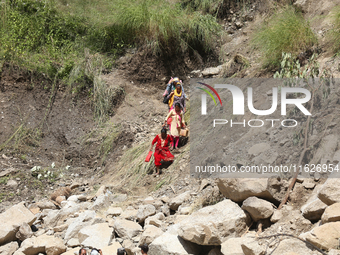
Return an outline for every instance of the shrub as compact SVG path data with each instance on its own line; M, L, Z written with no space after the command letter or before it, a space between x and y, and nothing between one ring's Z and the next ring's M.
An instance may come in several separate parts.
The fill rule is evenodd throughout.
M286 7L286 8L276 13L264 24L263 24L255 34L252 41L254 45L260 49L263 54L264 67L279 67L281 58L283 52L291 53L294 58L301 52L304 52L318 42L309 25L300 12L296 11L293 7Z

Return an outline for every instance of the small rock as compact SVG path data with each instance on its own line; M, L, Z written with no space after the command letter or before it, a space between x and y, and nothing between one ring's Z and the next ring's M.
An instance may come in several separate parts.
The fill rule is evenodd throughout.
M261 219L266 219L270 217L274 212L273 205L269 202L265 200L257 198L258 197L249 197L244 201L242 205L242 209L246 211L251 215L252 219L256 222L260 220Z
M283 218L283 215L281 210L275 210L273 214L270 219L271 222L274 223L278 222L279 221Z
M161 236L164 232L159 228L152 225L148 225L150 226L147 226L140 239L139 244L148 244L148 245L154 241L157 237Z
M235 26L239 29L243 27L243 23L239 21L237 21L236 23L235 21Z
M107 210L106 214L107 216L116 217L122 214L123 211L121 207L111 207Z
M139 224L132 221L121 219L117 219L114 224L114 228L118 236L122 238L129 238L131 239L138 235L141 231L142 233L142 228Z
M340 203L335 203L326 208L323 214L322 215L321 220L324 225L324 223L340 221Z
M11 188L15 188L19 185L18 184L15 180L9 180L6 185L7 186Z
M186 192L181 194L170 200L169 205L170 209L176 211L180 205L184 203L185 201L189 200L191 196L190 195L190 191L188 191Z
M31 229L30 225L26 224L28 223L23 223L19 228L18 232L16 234L16 238L17 238L22 241L24 241L24 240L32 237L33 235L33 233Z

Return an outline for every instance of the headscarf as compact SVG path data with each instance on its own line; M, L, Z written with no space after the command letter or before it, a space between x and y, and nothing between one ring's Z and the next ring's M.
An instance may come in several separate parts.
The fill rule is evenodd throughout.
M181 97L182 95L182 86L181 89L180 93L177 93L177 91L176 87L179 83L180 86L180 84L181 83L177 82L175 87L174 94L175 95L172 95L168 102L170 109L173 105L174 100L174 96Z

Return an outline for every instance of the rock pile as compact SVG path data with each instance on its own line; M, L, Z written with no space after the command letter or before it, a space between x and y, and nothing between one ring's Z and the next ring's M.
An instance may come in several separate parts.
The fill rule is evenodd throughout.
M201 185L196 192L188 190L181 193L166 196L159 193L145 199L131 202L116 199L118 194L113 194L103 185L94 197L83 194L68 196L67 200L62 201L59 209L50 201L42 201L28 205L23 202L13 206L0 215L0 255L33 255L37 254L58 255L72 255L78 251L80 247L102 249L104 254L115 254L118 248L124 247L129 255L140 254L139 244L149 244L151 255L166 254L171 255L198 254L221 255L232 254L259 255L269 251L273 254L322 254L317 248L328 251L335 254L340 236L340 204L337 197L340 179L329 179L325 182L299 178L299 184L302 188L304 182L314 182L306 186L309 191L311 186L315 188L303 206L286 205L280 210L276 210L277 201L271 191L273 183L284 185L286 183L265 179L238 179L202 180ZM207 205L204 201L206 196L216 195L216 191L225 197ZM287 234L298 238L283 236L278 238L277 234Z

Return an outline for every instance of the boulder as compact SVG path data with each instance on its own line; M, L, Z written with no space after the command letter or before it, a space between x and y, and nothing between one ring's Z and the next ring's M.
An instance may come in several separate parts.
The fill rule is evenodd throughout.
M72 238L77 237L79 231L83 228L91 224L91 220L93 220L94 219L96 215L95 211L91 210L86 210L88 211L83 212L68 226L64 239L67 241L71 239Z
M235 203L228 199L225 200L214 205L205 207L193 213L182 220L179 224L179 230L178 232L179 236L188 241L202 245L219 245L228 239L228 238L237 237L244 233L249 219L247 217L244 211Z
M154 206L150 204L146 204L148 205L141 205L138 210L137 215L137 221L142 224L143 222L144 224L145 219L148 217L156 214L156 210Z
M283 215L282 210L275 210L273 214L270 219L271 222L274 223L278 222L279 221L283 218Z
M268 200L272 200L273 198L267 190L267 186L268 178L230 178L226 179L217 179L217 185L220 191L225 197L230 199L235 202L242 202L249 197L254 196Z
M221 244L221 253L224 255L243 255L243 251L241 245L243 241L243 239L241 238L230 238Z
M107 216L116 217L122 214L123 212L122 208L120 207L111 207L107 210L106 215Z
M26 255L35 255L39 253L45 253L48 255L58 255L66 251L66 247L63 242L62 239L52 236L44 235L40 235L42 236L30 238L23 241L18 251L22 252Z
M242 208L242 209L248 212L254 221L256 222L262 219L266 219L270 217L274 213L274 209L272 204L266 200L260 199L256 197L250 197L243 201Z
M103 194L99 196L98 196L94 203L93 204L89 209L92 210L101 210L101 209L109 207L110 203L110 200L108 194Z
M44 201L37 202L36 206L37 204L37 208L38 206L41 210L48 209L56 209L55 203L54 205L51 201L47 200L42 200Z
M163 222L165 218L164 214L160 212L153 216L148 217L143 224L147 226L148 225L153 225L157 227L161 227L163 224Z
M69 226L68 224L62 224L64 225L60 225L53 228L53 231L56 232L61 232L67 229Z
M77 202L75 203L79 202L78 197L77 195L72 195L66 200L68 201Z
M330 222L333 222L340 221L340 203L335 203L325 209L324 213L323 213L321 218L322 224Z
M81 246L80 242L78 238L71 238L71 239L66 242L68 243L66 243L68 247L77 247Z
M165 216L169 216L170 214L170 209L168 205L167 204L163 204L165 205L161 206L160 210Z
M133 251L136 247L132 241L128 239L127 239L123 241L122 245L125 250L127 254L128 255L134 255Z
M162 235L164 233L161 229L156 227L152 225L148 225L145 230L142 234L139 242L140 244L144 244L145 243L149 245L151 243L158 237Z
M110 228L108 223L101 223L93 225L92 225L81 229L78 234L78 239L82 246L87 247L95 248L108 246L112 236L113 232L113 228Z
M244 254L245 255L264 255L266 250L266 247L264 246L259 245L259 244L255 238L246 238L248 239L243 239L243 241L241 245L242 250Z
M28 223L23 223L19 228L18 232L16 234L16 238L22 241L24 241L24 240L33 236L33 231L31 229L30 225L26 224Z
M218 75L222 70L222 66L220 65L221 66L207 68L202 71L202 75L205 76L211 76Z
M307 244L297 239L292 239L288 238L290 239L285 239L279 242L279 244L277 247L277 248L270 254L275 255L294 254L295 253L299 255L301 254L306 255L315 255L321 255L321 254L313 250L307 246Z
M340 250L335 249L331 249L328 254L329 255L340 255Z
M319 248L326 250L335 249L337 248L339 244L340 232L340 222L329 222L331 223L326 223L323 225L316 227L309 232L305 235L306 240Z
M123 213L119 216L122 218L129 220L135 220L137 217L138 210L134 209L133 207L129 206L129 208L128 206L124 212L123 210Z
M11 242L3 246L0 246L0 255L12 255L19 247L17 242Z
M127 238L131 239L138 235L141 231L142 233L142 228L139 224L132 221L121 219L117 219L114 224L114 228L118 236L122 238Z
M323 202L328 205L331 205L335 203L340 202L340 179L338 178L328 178L326 182L322 185L318 193L318 198Z
M295 7L304 13L306 13L308 10L308 1L306 0L297 0L294 4Z
M272 197L277 201L281 202L285 196L289 185L289 183L288 181L283 179L278 176L274 176L270 178L268 178L267 185L267 190Z
M122 248L122 247L119 242L116 241L114 242L109 246L107 246L100 248L102 251L103 255L108 255L113 254L111 255L117 254L117 249Z
M18 204L11 207L11 208L0 214L0 220L1 224L0 233L0 245L7 243L16 239L16 233L19 229L22 224L25 223L31 226L36 219L36 217L30 210L25 207L23 202Z
M101 185L99 189L97 191L95 195L96 199L97 198L103 195L106 195L108 189L106 185Z
M184 240L178 236L179 225L175 224L170 227L166 232L157 238L150 244L149 249L149 255L181 255L194 254L198 254L201 248L195 244Z
M190 193L192 192L188 191L186 192L185 192L175 197L170 200L169 205L170 209L176 211L180 205L184 203L185 201L189 200L191 196L190 197Z
M69 218L69 216L83 209L85 209L87 208L89 204L87 203L80 203L82 204L77 204L76 206L68 208L63 208L60 210L53 210L49 211L47 216L43 219L46 226L47 225L50 227L55 227L55 226L63 224L65 219Z
M314 190L311 196L307 201L301 208L302 215L307 219L312 221L316 221L320 220L321 217L325 210L327 206L327 205L320 200L317 195L319 190L320 190L321 186L317 186Z

